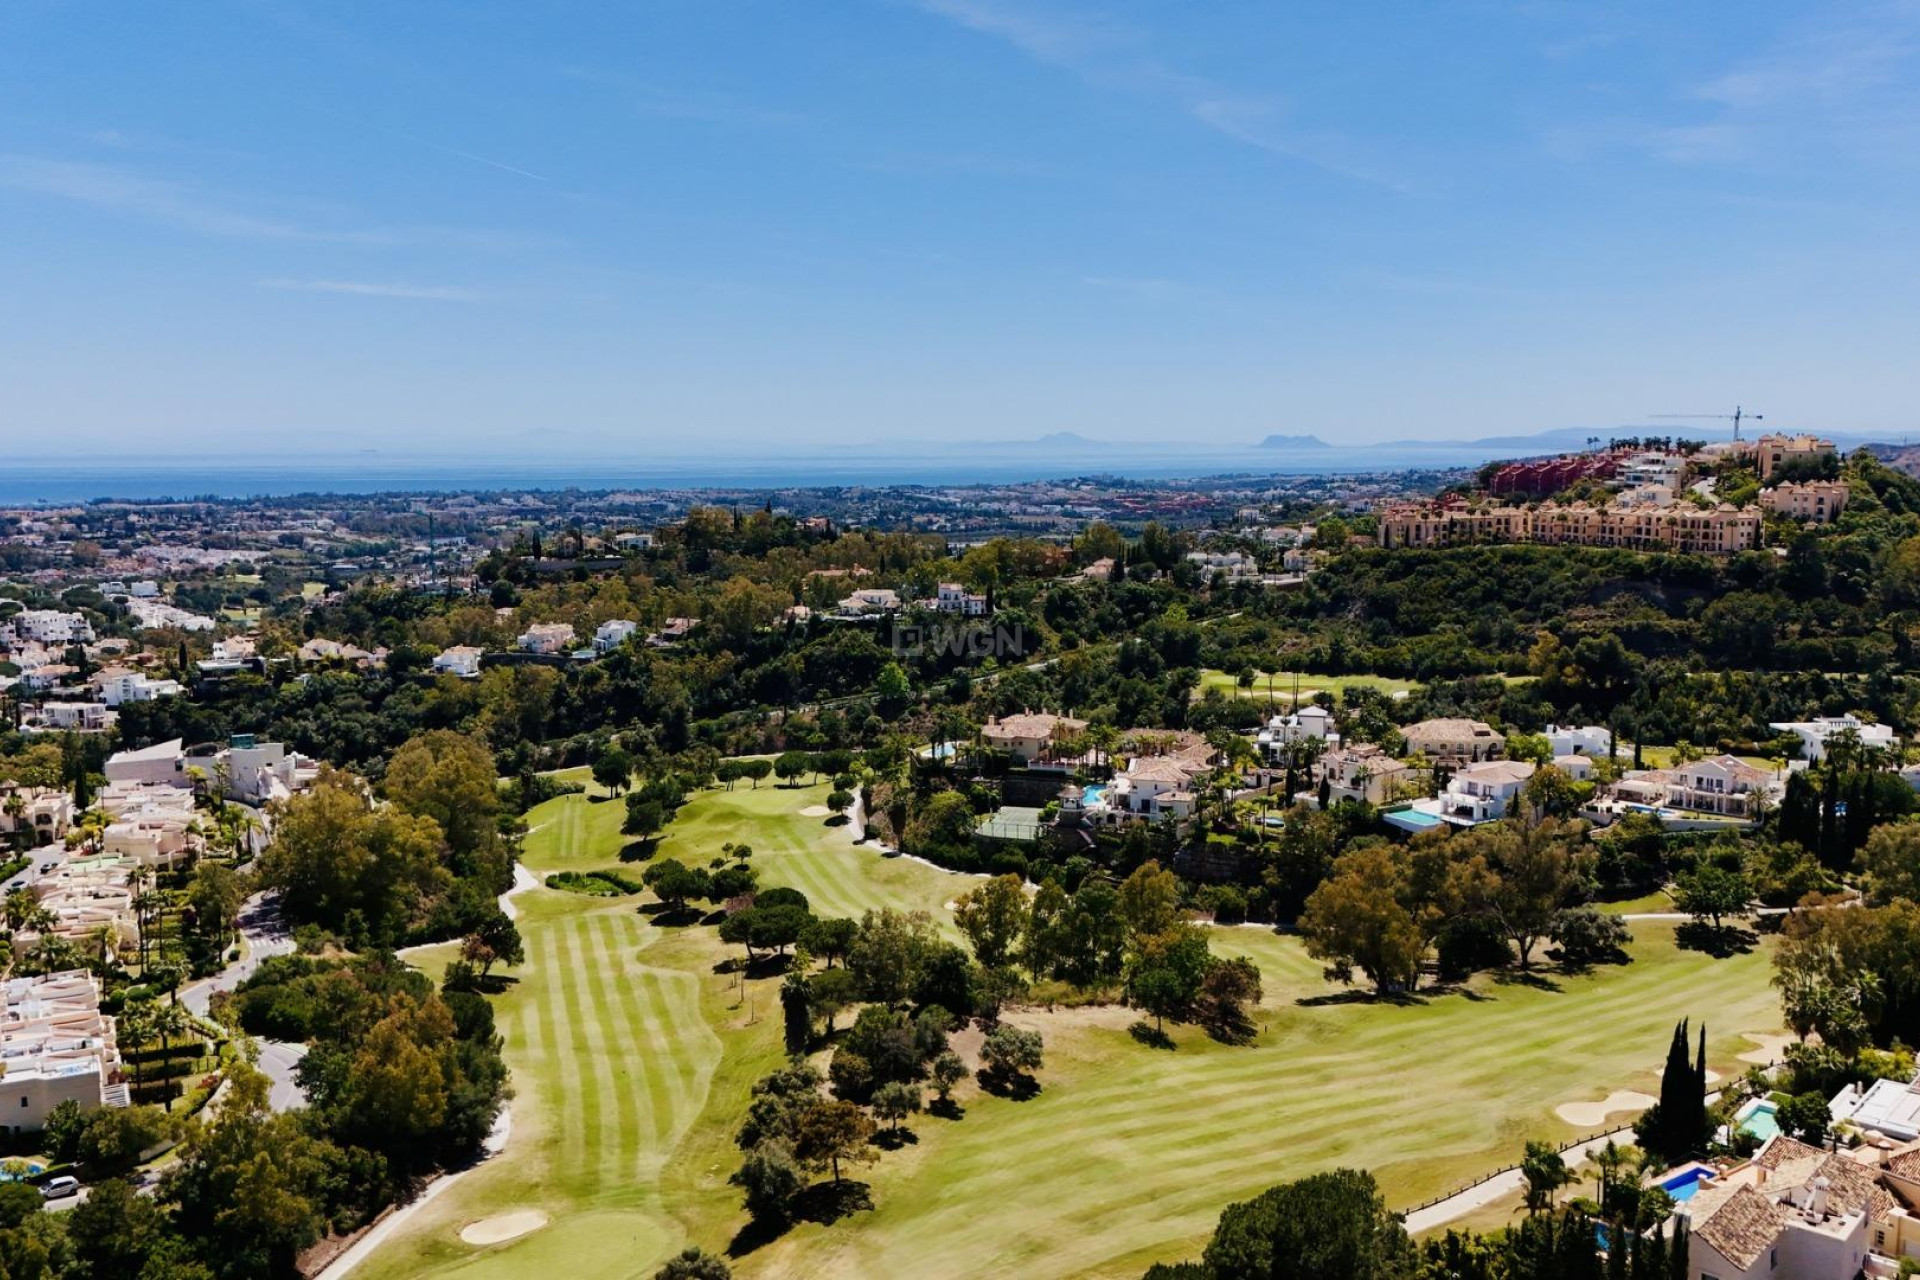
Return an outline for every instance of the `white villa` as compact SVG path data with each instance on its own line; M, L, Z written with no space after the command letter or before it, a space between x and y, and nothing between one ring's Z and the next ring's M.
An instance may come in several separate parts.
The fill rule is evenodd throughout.
M638 631L638 623L628 620L617 619L603 622L596 628L593 641L593 649L595 653L604 655L620 647Z
M1388 803L1401 788L1413 781L1417 771L1373 744L1363 743L1327 751L1318 759L1317 768L1320 778L1327 783L1329 804L1347 800L1364 802L1378 806Z
M1725 819L1752 820L1757 805L1771 793L1775 782L1769 771L1757 768L1729 755L1721 755L1664 770L1630 771L1611 787L1608 799L1618 804L1633 805Z
M840 601L838 607L840 614L852 616L880 613L892 613L901 610L902 602L897 592L889 588L859 588Z
M100 791L95 804L113 819L101 834L99 850L102 854L128 859L148 868L171 870L193 860L205 847L197 818L194 792L189 788L164 784L110 783Z
M144 748L115 753L107 760L104 772L109 783L154 784L185 786L187 781L185 752L182 739L174 739Z
M104 732L113 726L118 716L104 702L48 701L29 710L34 727L90 733Z
M1853 731L1862 746L1882 750L1889 750L1898 745L1898 740L1890 727L1876 722L1863 721L1851 715L1834 717L1819 717L1805 722L1772 722L1768 727L1783 734L1792 734L1800 739L1803 758L1816 762L1825 758L1828 739L1846 731Z
M113 1020L100 1012L100 982L82 969L34 977L11 978L4 983L5 1010L0 1023L0 1125L13 1132L42 1129L48 1114L62 1101L73 1101L84 1111L107 1105L127 1105L126 1089L117 1082L120 1063Z
M575 630L570 624L560 623L535 624L517 638L517 646L521 651L541 655L553 655L565 652L572 648L575 640Z
M1544 733L1553 756L1583 755L1591 757L1611 756L1613 748L1613 736L1610 730L1601 726L1571 726L1549 725Z
M432 667L435 672L451 674L461 678L470 679L479 677L483 651L476 646L451 646L441 651L432 661Z
M1463 825L1473 825L1505 817L1536 770L1532 762L1493 760L1464 766L1453 774L1438 799L1443 819Z
M1170 819L1181 822L1191 817L1195 809L1197 783L1209 770L1207 763L1190 755L1177 754L1134 758L1103 788L1096 788L1084 808L1085 818L1094 823L1116 824L1124 821Z
M1332 712L1316 704L1304 704L1287 715L1274 715L1256 737L1256 746L1269 760L1284 746L1306 740L1317 740L1336 747L1341 741Z
M936 596L929 602L932 608L942 613L954 613L963 616L985 616L988 611L986 594L967 592L962 584L950 582L938 583Z
M1870 1254L1870 1222L1892 1203L1872 1165L1776 1134L1749 1163L1719 1176L1703 1177L1694 1195L1675 1206L1690 1221L1688 1275L1694 1280L1744 1280L1778 1276L1784 1280L1851 1280L1862 1273Z
M61 646L87 643L96 639L91 625L82 613L51 610L38 610L28 609L16 615L11 624L15 635L21 640Z
M1048 761L1052 757L1059 742L1086 729L1088 721L1045 713L1021 713L990 721L980 729L981 739L987 746L1006 751L1024 764Z
M1484 722L1461 718L1438 718L1404 726L1401 731L1408 752L1421 754L1444 763L1462 764L1498 759L1505 754L1506 736Z
M105 706L116 707L127 702L142 702L177 696L183 692L182 684L172 679L155 679L141 672L118 670L95 677Z
M73 818L72 799L65 790L0 785L0 831L18 843L36 846L45 846L64 839ZM7 811L10 806L19 807L17 817Z

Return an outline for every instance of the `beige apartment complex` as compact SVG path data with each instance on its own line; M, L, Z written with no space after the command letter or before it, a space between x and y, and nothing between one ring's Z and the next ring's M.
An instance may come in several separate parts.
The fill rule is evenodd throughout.
M1586 504L1478 508L1460 504L1409 503L1391 505L1380 513L1378 541L1382 547L1418 547L1480 542L1528 542L1674 551L1685 554L1725 555L1758 547L1763 520L1758 512L1722 504L1711 508L1594 506Z

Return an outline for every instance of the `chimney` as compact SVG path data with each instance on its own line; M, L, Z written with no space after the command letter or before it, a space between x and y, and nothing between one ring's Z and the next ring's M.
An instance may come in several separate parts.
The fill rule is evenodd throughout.
M1809 1212L1816 1217L1823 1217L1828 1213L1830 1181L1824 1176L1817 1176L1812 1180L1808 1205Z

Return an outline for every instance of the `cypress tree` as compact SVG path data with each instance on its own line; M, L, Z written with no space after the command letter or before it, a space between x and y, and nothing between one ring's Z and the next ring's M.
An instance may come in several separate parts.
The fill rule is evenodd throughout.
M1694 1105L1691 1111L1692 1125L1687 1135L1690 1147L1702 1141L1706 1133L1707 1121L1705 1094L1707 1089L1706 1029L1704 1022L1700 1029L1693 1095Z
M1674 1223L1674 1231L1669 1245L1668 1260L1668 1280L1690 1280L1688 1227L1685 1218L1675 1218Z
M1690 1061L1687 1020L1683 1019L1675 1028L1662 1076L1657 1123L1653 1136L1661 1155L1671 1158L1684 1152L1693 1141L1687 1132L1697 1102L1690 1098L1696 1078L1694 1064Z

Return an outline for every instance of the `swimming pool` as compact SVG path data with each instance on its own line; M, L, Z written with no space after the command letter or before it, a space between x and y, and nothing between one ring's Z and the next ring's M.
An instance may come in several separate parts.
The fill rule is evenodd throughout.
M1090 785L1083 786L1082 797L1082 802L1085 807L1094 807L1102 798L1108 789L1105 785Z
M1404 830L1411 829L1426 830L1442 826L1442 819L1435 815L1418 809L1407 808L1383 812L1381 816L1383 820Z
M1772 1100L1755 1099L1744 1106L1735 1120L1740 1131L1764 1142L1780 1133L1777 1117L1777 1106Z
M1677 1202L1689 1200L1696 1194L1703 1180L1711 1181L1714 1175L1713 1169L1705 1165L1695 1164L1661 1181L1659 1185Z

